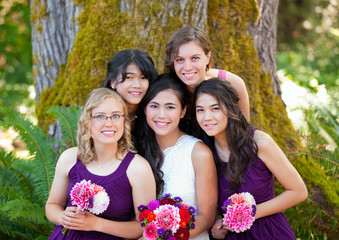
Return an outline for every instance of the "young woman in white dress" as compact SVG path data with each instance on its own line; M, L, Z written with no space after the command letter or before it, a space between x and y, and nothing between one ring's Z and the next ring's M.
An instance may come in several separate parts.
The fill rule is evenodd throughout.
M139 153L149 161L156 179L158 195L169 193L174 197L178 196L182 198L184 203L191 206L194 206L197 210L195 225L195 229L190 231L190 235L191 239L209 239L207 230L212 226L216 212L217 198L217 175L212 153L206 145L200 140L181 131L179 127L180 119L185 116L186 108L186 102L187 97L185 87L181 81L172 75L162 73L150 87L141 103L136 125L138 132L139 140L136 144Z

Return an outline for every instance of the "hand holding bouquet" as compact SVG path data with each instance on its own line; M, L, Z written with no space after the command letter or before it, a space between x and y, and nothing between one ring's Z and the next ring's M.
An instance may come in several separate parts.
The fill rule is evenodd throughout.
M256 211L256 203L253 197L249 192L243 192L238 194L234 194L227 199L222 207L225 212L223 220L223 224L225 225L228 230L239 233L245 231L251 227L255 219L254 218Z
M73 187L71 191L70 196L72 201L72 205L76 205L79 210L82 211L87 210L96 215L103 213L108 207L110 201L109 197L104 188L96 184L92 183L89 181L83 180L79 183L76 183ZM64 234L69 231L65 228L62 231Z
M143 205L138 207L139 213L139 220L144 230L144 235L145 239L150 240L162 240L189 239L189 230L194 229L195 213L195 207L189 207L182 203L182 199L180 197L176 197L172 198L170 194L166 194L156 199L151 201L147 206Z

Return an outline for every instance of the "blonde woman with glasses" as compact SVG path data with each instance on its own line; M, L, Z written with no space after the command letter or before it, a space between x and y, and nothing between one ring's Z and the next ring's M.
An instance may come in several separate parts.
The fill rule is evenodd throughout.
M142 228L137 220L138 206L147 203L156 197L156 186L150 165L144 158L135 153L131 139L130 124L126 117L128 113L126 105L120 96L116 92L106 88L100 88L92 91L86 101L78 125L78 146L67 150L61 154L56 166L55 175L50 194L46 204L46 214L48 219L56 225L49 239L118 239L129 238L134 239L142 236ZM110 200L108 207L103 213L96 215L86 211L79 211L76 206L72 206L70 193L74 185L85 179L101 186L106 190ZM62 232L63 228L69 229L65 236Z

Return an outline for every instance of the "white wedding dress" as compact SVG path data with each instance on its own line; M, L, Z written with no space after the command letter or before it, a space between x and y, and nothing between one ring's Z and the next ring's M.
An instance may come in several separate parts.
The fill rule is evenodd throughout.
M192 162L191 156L193 148L196 142L202 141L190 135L184 135L180 137L175 145L164 150L164 162L161 168L164 174L163 178L164 182L164 189L163 194L170 193L174 197L178 196L182 198L184 204L195 207L198 212L198 206L196 198L195 183L195 174ZM207 230L197 236L190 239L199 240L208 240L209 238Z

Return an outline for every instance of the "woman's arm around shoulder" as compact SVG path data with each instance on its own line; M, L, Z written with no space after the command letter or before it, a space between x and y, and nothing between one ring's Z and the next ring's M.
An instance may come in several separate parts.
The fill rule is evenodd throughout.
M62 217L64 213L67 202L67 190L69 182L68 174L70 170L76 162L77 154L78 150L77 146L64 151L60 156L56 165L54 178L49 196L45 206L46 214L47 218L52 222L57 225L62 225Z
M198 206L198 215L196 216L195 229L191 231L191 237L195 236L211 227L214 222L217 205L218 190L217 175L216 167L214 161L212 153L208 147L204 143L199 141L194 146L192 153L192 160L193 166L195 173L195 180L196 194Z
M250 122L250 109L249 98L246 86L242 78L237 75L227 71L226 76L226 80L230 82L232 86L236 91L240 99L238 103L239 107L247 121Z
M258 155L260 159L264 162L267 167L281 184L285 188L284 192L272 199L263 203L258 204L256 218L264 217L273 214L280 212L294 206L299 203L303 201L307 198L307 189L302 179L297 171L290 162L287 158L283 152L275 142L269 135L261 131L257 130L254 135L254 139L258 146Z

